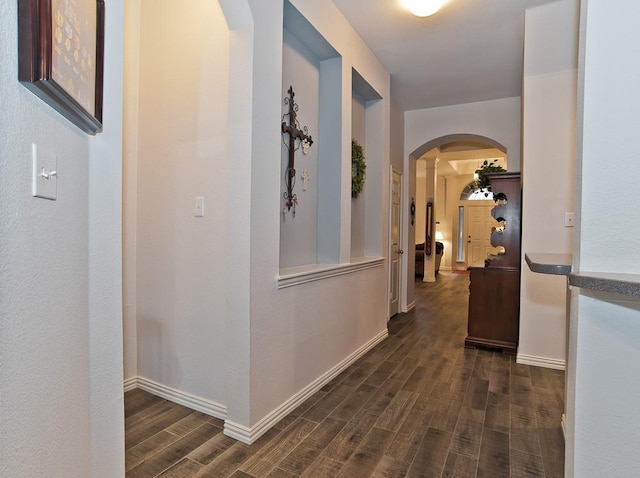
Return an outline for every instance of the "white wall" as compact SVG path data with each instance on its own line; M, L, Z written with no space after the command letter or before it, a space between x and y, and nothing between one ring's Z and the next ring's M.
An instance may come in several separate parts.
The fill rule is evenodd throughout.
M318 135L320 119L320 60L293 35L285 30L283 42L282 98L288 97L288 88L293 85L295 95L294 100L298 105L298 119L300 128L307 126L314 143L307 154L303 154L302 147L294 155L296 174L293 193L297 196L298 203L295 218L292 210L282 214L280 232L280 267L284 268L317 263L316 245L318 214L318 192L319 186L318 163L320 144ZM281 154L281 196L286 190L286 172L289 156L288 149L282 143ZM305 169L309 172L310 178L305 192L301 175ZM290 107L282 103L282 114L288 113ZM288 136L285 137L288 145Z
M7 2L0 11L0 57L4 66L0 72L0 88L3 100L3 114L0 118L1 157L0 198L3 219L0 223L0 321L2 328L0 339L0 447L1 451L0 476L122 476L124 472L124 442L123 433L120 247L120 138L122 94L119 79L122 73L122 1L112 1L109 5L106 27L104 132L91 139L17 82L17 4ZM58 200L50 201L31 197L31 143L57 154Z
M127 249L135 246L136 269L127 269L127 283L136 280L137 375L196 396L219 403L226 403L224 338L227 293L226 268L227 257L243 253L226 240L226 225L231 215L243 214L228 201L229 183L227 157L229 56L229 33L219 5L208 0L189 0L188 5L169 0L147 1L141 3L140 22L137 123L135 117L135 91L132 95L132 120L127 122L126 197L135 199L137 210L135 221L127 216L126 230L135 231L135 239L125 242L127 254L134 252ZM196 196L205 197L205 217L194 217ZM136 51L132 50L129 65L135 68ZM131 139L138 133L137 144ZM133 80L127 86L135 87ZM134 182L129 174L138 178Z
M487 137L498 142L507 148L508 171L520 171L520 120L521 104L519 97L488 101L411 111L405 112L405 156L407 161L410 154L419 147L434 139L452 134L473 134Z
M581 50L578 118L577 233L574 255L574 268L580 272L593 271L629 273L637 274L640 269L640 210L637 199L637 179L640 174L636 141L640 125L639 103L640 57L637 53L637 19L640 14L640 3L630 0L618 1L614 10L608 1L583 0L581 15ZM568 379L568 438L565 476L585 478L605 476L636 476L640 467L637 445L640 441L640 418L636 410L640 397L640 381L636 380L640 358L640 306L637 298L611 297L601 293L574 289L572 293L571 332Z
M391 104L390 135L390 149L391 147L390 160L391 164L396 168L402 171L404 166L404 113L396 103L392 100Z
M89 199L89 321L91 416L91 476L95 478L107 478L122 475L124 468L124 425L123 378L122 226L123 85L122 81L124 66L124 1L110 1L105 28L105 55L103 131L100 135L90 138Z
M352 138L357 140L363 146L366 142L366 128L365 107L366 109L365 101L355 90L352 94Z
M571 254L573 229L564 226L565 212L574 212L575 178L575 122L577 75L578 7L577 0L563 0L526 11L523 98L523 160L522 179L523 183L521 291L519 361L558 368L564 367L566 351L566 277L532 273L524 260L524 253L552 253Z
M250 227L246 229L250 244L239 241L239 253L250 259L250 282L246 283L244 264L232 277L233 283L250 290L250 309L229 320L227 328L236 347L227 349L231 384L227 389L228 411L227 429L250 435L259 432L254 427L259 421L386 328L386 291L387 267L381 267L279 290L274 282L279 270L280 172L268 158L280 158L281 139L272 125L280 123L282 80L282 2L246 2L251 10L252 24L240 1L222 3L229 18L233 17L232 39L247 48L232 56L232 70L236 62L250 62L252 72L235 77L234 88L250 90L251 108L246 111L251 125L250 148L250 181L245 177L243 182L234 184L239 192L250 198ZM388 196L388 175L376 174L376 169L388 168L389 134L389 76L331 2L300 0L292 3L314 26L338 52L342 59L342 89L335 92L342 100L342 163L339 180L340 220L343 256L349 258L350 216L351 72L354 67L383 97L380 159L372 159L374 174L367 179L368 192L386 206ZM241 311L240 299L230 298L231 308ZM234 108L243 98L231 97L230 108ZM380 241L379 256L385 255L386 242ZM387 207L378 210L378 216L387 218ZM231 150L231 161L242 160ZM385 237L387 229L380 226L379 235ZM237 132L231 131L231 141Z
M361 257L365 255L364 248L365 239L364 235L365 227L365 197L366 191L363 191L358 198L351 198L351 257ZM354 91L352 102L352 139L355 139L364 149L366 144L366 109L365 100ZM367 152L365 148L364 153L366 162Z
M283 76L283 57L282 2L224 1L216 3L192 0L189 10L168 1L141 4L138 116L138 144L126 143L137 167L124 170L136 175L137 222L126 230L135 232L137 281L136 286L138 375L169 387L227 406L226 432L249 441L265 431L264 417L386 330L387 265L281 290L275 287L280 268L281 174L281 140L279 132L282 110ZM388 216L389 76L332 4L315 0L292 2L339 52L341 58L326 67L336 85L341 151L337 184L340 257L350 257L350 209L351 71L356 68L365 80L386 99L366 114L377 133L367 187L377 218ZM386 254L387 222L379 219L374 243L378 257ZM206 196L205 218L193 218L193 196ZM192 49L198 55L185 54L184 45L191 43L205 49Z
M123 122L123 162L122 167L123 185L122 203L123 255L122 261L123 273L123 299L124 375L125 381L138 376L137 361L137 298L136 294L137 232L137 165L138 143L138 107L140 39L140 20L141 0L131 0L125 3L125 48Z

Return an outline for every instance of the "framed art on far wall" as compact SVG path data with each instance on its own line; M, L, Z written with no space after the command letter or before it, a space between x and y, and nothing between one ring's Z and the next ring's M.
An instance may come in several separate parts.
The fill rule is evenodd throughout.
M18 39L19 81L44 101L85 132L94 135L102 130L103 75L104 59L104 0L18 0Z

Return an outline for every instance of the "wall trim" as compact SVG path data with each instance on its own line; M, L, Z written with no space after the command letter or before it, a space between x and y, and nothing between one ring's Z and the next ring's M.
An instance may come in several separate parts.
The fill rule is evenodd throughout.
M353 273L371 268L382 267L384 263L384 257L376 257L374 258L366 258L348 263L327 265L325 264L315 264L311 265L285 269L281 270L279 276L277 276L278 289L281 289L328 278Z
M124 382L125 392L135 388L139 388L157 396L186 407L223 420L226 418L227 412L226 406L217 402L185 392L178 390L143 377L133 377Z
M127 392L136 388L138 388L138 377L134 376L124 381L124 392Z
M224 434L241 442L250 445L282 419L334 378L374 347L388 337L388 331L385 326L385 329L336 365L299 391L273 410L251 427L247 427L229 420L225 421L224 428Z
M517 356L516 362L522 364L541 367L559 370L565 370L565 366L566 364L565 360L534 356L530 355L522 354L518 353Z
M403 312L405 313L409 312L414 309L416 305L416 301L414 299L412 302L408 304Z

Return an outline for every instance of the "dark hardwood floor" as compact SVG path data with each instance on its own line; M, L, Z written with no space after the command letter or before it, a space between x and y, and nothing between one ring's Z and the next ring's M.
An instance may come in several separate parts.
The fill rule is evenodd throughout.
M489 351L464 349L469 279L464 275L441 275L435 284L416 283L417 304L412 312L394 317L389 324L390 337L324 387L250 447L222 435L223 422L138 390L128 391L125 395L127 477L336 477L563 477L564 444L560 424L563 405L564 372L516 364L512 357Z

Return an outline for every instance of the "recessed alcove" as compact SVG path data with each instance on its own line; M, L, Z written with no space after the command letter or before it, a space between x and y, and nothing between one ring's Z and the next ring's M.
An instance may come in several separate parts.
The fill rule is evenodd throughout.
M335 220L339 226L339 207L340 183L331 180L340 174L341 90L341 59L337 52L294 6L285 0L284 5L282 83L282 122L289 123L289 105L284 102L290 87L294 88L298 128L307 128L307 133L312 137L313 143L306 154L297 140L295 146L293 183L294 205L288 208L284 195L287 190L287 168L289 160L288 135L283 135L280 169L281 173L280 270L314 265L320 263L337 263L339 258L340 240L339 228L327 228L326 224L331 222L333 216L338 216Z
M366 166L366 177L364 189L357 198L351 198L351 232L350 255L352 259L381 255L379 230L376 232L372 225L381 214L379 193L373 185L379 184L375 178L381 174L380 165L382 161L382 145L377 143L383 135L381 118L381 96L354 68L352 70L351 137L364 147Z
M379 186L387 180L383 166L385 159L385 105L380 94L352 67L345 66L342 57L290 2L284 1L282 81L282 120L286 127L290 120L288 103L284 101L291 86L295 93L297 127L312 137L313 143L307 154L296 142L293 160L294 167L290 168L289 137L285 132L281 152L281 187L279 192L281 199L279 265L279 286L287 287L307 280L310 274L314 280L361 269L363 265L373 264L378 267L383 254L385 190ZM356 138L365 149L367 167L364 191L358 198L351 198L351 138ZM287 178L292 169L294 205L285 203L288 193ZM352 78L344 77L350 70ZM345 94L351 87L351 95Z

